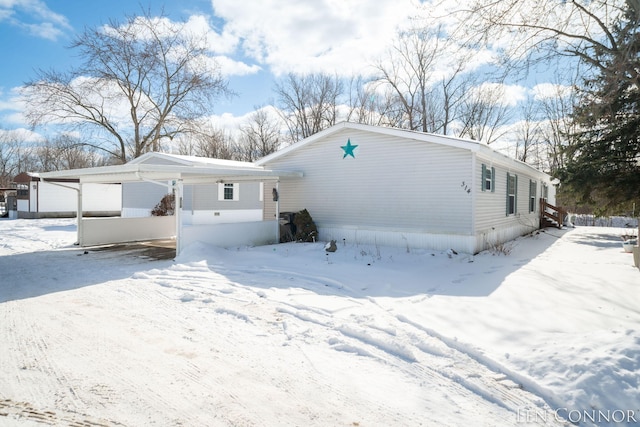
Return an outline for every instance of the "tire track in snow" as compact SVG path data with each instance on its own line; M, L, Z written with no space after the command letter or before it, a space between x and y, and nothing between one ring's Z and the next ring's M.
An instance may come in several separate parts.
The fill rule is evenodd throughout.
M463 394L472 393L488 403L499 406L513 415L505 420L506 424L513 423L520 411L533 410L537 413L546 412L548 416L532 420L534 425L564 425L560 423L554 423L555 414L543 395L537 394L521 384L515 376L509 375L496 368L496 364L487 360L478 360L466 352L435 334L431 334L419 325L413 323L401 315L394 315L381 308L375 301L371 301L381 311L377 320L396 327L389 326L384 328L375 325L371 325L362 319L355 322L337 324L333 315L314 309L308 310L303 307L297 309L279 308L280 313L290 315L303 322L309 322L324 328L331 335L326 341L333 350L347 352L375 359L382 363L393 366L410 376L429 384L452 383L460 388ZM288 338L292 339L291 332L287 332Z
M140 407L155 407L154 414L169 417L174 413L176 418L162 420L172 425L201 425L205 422L204 415L196 412L187 412L181 409L185 401L169 395L155 382L136 382L121 374L119 367L111 366L106 372L117 376L120 390L124 389L129 393L135 393L134 399L138 402ZM129 301L138 299L143 300L155 308L152 317L141 317L142 321L149 322L156 328L162 325L171 325L171 329L163 332L176 337L180 335L175 331L184 330L183 340L189 341L189 332L194 331L199 325L186 318L175 316L175 303L181 299L162 291L150 292L148 288L132 286L119 288L118 293L124 293ZM208 384L203 381L203 372L200 366L190 359L193 355L180 343L171 343L167 342L165 348L159 348L161 366L171 366L171 376L167 380L171 382L180 383L180 387L188 389L195 395L208 393ZM152 364L131 368L144 370L150 378L162 378L168 374ZM222 419L226 424L231 425L239 418L234 415L233 417L224 412L214 414L216 419ZM144 273L144 278L149 278L158 274L160 278L165 279L166 270L155 271L150 274ZM182 286L171 286L155 281L161 288L172 288L182 291ZM143 340L149 337L140 336ZM169 359L164 358L165 353Z
M468 403L471 398L477 400L478 394L445 375L432 365L438 366L450 364L450 359L428 353L422 353L413 349L402 343L391 341L399 337L397 331L393 333L385 328L371 327L361 322L334 325L335 318L330 314L323 315L314 309L310 310L311 314L304 309L297 311L288 308L277 310L281 313L287 314L299 320L321 326L328 337L326 341L332 349L336 351L349 353L364 357L394 368L414 379L423 387L444 386L443 394L453 391L454 397L450 400ZM504 425L508 425L514 420L503 414L502 419ZM488 401L480 394L481 399L492 405L497 402ZM288 339L293 340L291 333L287 332ZM393 411L392 407L388 406L386 410ZM505 409L504 405L497 405Z
M42 332L42 327L20 310L13 310L10 314L12 321L12 335L10 339L15 351L20 372L24 372L24 378L18 378L19 382L27 377L33 378L33 372L39 372L38 386L32 393L39 402L43 397L48 399L53 391L54 393L56 406L71 410L77 410L85 406L72 383L50 355L51 351L50 346L56 347L66 338L61 335L45 338Z
M506 375L496 368L495 364L477 359L439 336L432 334L402 316L396 316L378 304L374 298L358 299L344 295L350 291L339 282L321 277L295 275L295 279L302 279L297 287L314 291L329 288L331 294L337 290L340 297L353 303L333 311L280 300L275 304L278 314L290 316L298 320L293 322L282 321L282 331L289 345L296 343L296 339L309 340L319 327L323 332L325 342L334 350L357 354L394 367L408 375L427 384L448 384L457 389L458 395L474 395L491 405L495 405L506 411L505 423L513 422L519 410L547 411L550 415L546 419L555 420L550 408L541 397L529 392L512 376ZM161 273L160 285L198 294L189 301L205 294L223 298L223 306L215 309L217 313L230 315L242 321L259 323L263 319L256 317L254 312L249 316L226 305L232 300L248 303L257 296L244 285L232 283L225 277L225 287L232 286L230 290L216 289L215 284L202 286L203 279L214 280L220 273L194 270L182 271L180 277L167 277L168 270ZM343 318L364 305L372 306L379 315L377 324L365 318ZM278 270L259 269L255 273L272 273L280 283L292 273ZM231 297L237 290L243 298ZM541 420L536 420L539 425L547 425Z
M106 427L123 426L123 424L110 420L94 418L84 414L56 410L56 411L38 408L31 404L26 402L17 402L10 399L0 399L0 420L5 419L9 420L13 419L20 422L26 420L48 425L57 426L63 425L71 427Z
M525 410L534 410L538 413L546 412L547 417L536 417L535 423L541 425L564 425L564 423L547 424L544 420L556 420L556 414L553 409L561 407L560 403L534 383L520 375L511 372L489 358L469 349L465 345L444 337L434 331L408 319L403 315L395 315L396 319L422 333L421 339L428 341L442 343L450 349L448 357L452 360L452 363L439 371L444 376L458 382L467 388L485 399L516 413Z

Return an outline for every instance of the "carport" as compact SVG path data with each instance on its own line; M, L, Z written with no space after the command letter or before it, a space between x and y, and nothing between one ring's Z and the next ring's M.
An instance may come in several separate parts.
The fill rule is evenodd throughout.
M276 208L275 219L252 222L189 226L185 229L182 219L183 197L183 185L191 185L248 181L261 182L268 181L275 182L274 196L279 194L279 183L281 179L293 179L302 177L302 173L298 172L271 170L251 163L216 161L209 160L195 165L153 164L131 162L127 164L41 173L40 178L48 182L74 189L77 193L78 202L77 211L77 221L78 245L87 246L175 238L177 256L186 244L198 240L222 246L255 245L279 242L279 197L274 197ZM145 182L161 185L174 193L176 202L174 216L135 218L112 217L106 218L83 218L83 183L123 184L127 182ZM64 184L72 179L80 185L76 188Z

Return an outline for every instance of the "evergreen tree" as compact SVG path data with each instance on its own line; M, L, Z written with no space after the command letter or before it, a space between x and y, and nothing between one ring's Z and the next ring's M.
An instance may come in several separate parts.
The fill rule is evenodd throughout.
M575 108L573 118L578 130L567 149L567 164L559 173L563 193L572 196L579 203L594 204L597 213L611 213L629 207L633 202L640 203L640 0L627 0L624 15L615 22L607 36L609 43L595 46L592 57L582 58L594 67L594 76L586 79L581 90L580 104Z

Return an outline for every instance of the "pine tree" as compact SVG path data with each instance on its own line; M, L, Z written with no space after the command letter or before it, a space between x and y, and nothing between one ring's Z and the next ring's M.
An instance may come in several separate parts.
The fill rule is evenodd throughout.
M591 57L586 59L596 71L593 77L585 79L585 84L581 91L581 103L575 109L573 117L578 129L567 149L567 165L559 174L564 193L573 196L578 203L594 204L598 213L613 213L640 201L640 0L627 0L624 16L613 25L609 34L609 45L596 46Z

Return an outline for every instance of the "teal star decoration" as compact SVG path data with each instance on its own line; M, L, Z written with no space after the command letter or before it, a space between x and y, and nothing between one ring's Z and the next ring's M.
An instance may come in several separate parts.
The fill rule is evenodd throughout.
M357 145L352 145L350 141L350 139L348 139L347 143L345 146L341 146L341 147L344 151L343 159L347 157L348 156L355 158L354 151L354 149L359 146Z

